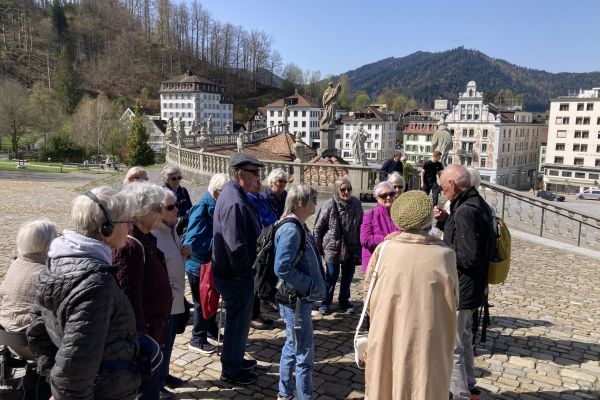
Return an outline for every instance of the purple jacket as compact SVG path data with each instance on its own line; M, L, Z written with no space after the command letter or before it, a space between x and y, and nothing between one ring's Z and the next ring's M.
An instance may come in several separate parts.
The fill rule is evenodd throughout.
M362 248L362 264L361 268L363 273L366 273L367 267L373 252L378 245L384 241L385 236L392 232L400 231L399 230L392 220L388 209L378 203L375 209L364 214L363 220L360 231L360 240Z

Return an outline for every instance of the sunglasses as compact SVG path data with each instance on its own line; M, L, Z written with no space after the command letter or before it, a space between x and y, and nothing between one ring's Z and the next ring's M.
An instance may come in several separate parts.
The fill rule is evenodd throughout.
M171 205L162 206L168 211L172 211L176 208L177 208L176 204L169 204Z
M340 192L345 193L350 193L352 192L352 188L351 187L349 188L340 188Z
M159 214L162 212L163 206L161 205L154 207L150 209L152 211Z
M182 180L182 176L178 176L176 177L170 177L169 179L172 181L177 181Z
M128 228L131 229L133 226L133 221L131 220L127 221L112 221L112 223L113 225L118 224L128 224Z
M396 193L394 192L389 192L387 193L383 193L377 196L380 198L383 199L392 198L396 196Z

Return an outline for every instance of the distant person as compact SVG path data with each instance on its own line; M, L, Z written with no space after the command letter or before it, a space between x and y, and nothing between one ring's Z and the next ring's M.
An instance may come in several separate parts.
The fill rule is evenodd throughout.
M365 292L367 294L377 260L381 258L370 299L367 304L370 322L366 354L365 387L365 398L411 400L448 399L451 378L452 356L455 341L456 311L458 300L458 283L455 252L440 240L427 233L433 222L433 212L431 202L422 191L410 191L398 197L391 209L391 218L402 232L391 239L382 250L382 245L378 246L369 262L365 283Z
M387 179L389 174L394 172L398 172L399 174L403 174L403 165L401 159L400 161L401 156L401 152L396 152L391 159L385 161L380 170L381 179L382 181Z
M333 300L336 284L341 271L340 289L338 296L339 311L352 314L356 309L350 301L350 289L356 266L361 263L360 227L364 214L361 203L357 198L352 196L352 184L347 178L339 178L334 182L333 197L326 201L319 210L314 225L315 242L326 263L326 297L319 309L320 314L328 314Z
M189 211L193 205L187 189L181 185L183 177L180 167L174 164L166 164L161 171L161 176L163 183L163 187L164 187L174 192L177 197L178 221L176 227L177 234L181 236L188 224L189 216Z
M260 230L260 224L255 210L248 198L247 193L256 190L260 185L260 169L265 165L255 158L243 153L236 153L230 157L229 164L231 171L231 179L221 193L216 205L213 224L213 242L212 269L216 287L223 299L225 310L225 328L221 358L222 369L221 378L224 382L239 385L248 385L256 382L257 378L253 371L257 363L253 360L244 358L246 343L249 331L254 297L254 280L252 267L256 258L257 240Z
M389 173L387 181L391 183L393 186L396 193L396 197L400 196L404 191L405 185L405 181L402 175L401 176L398 172L394 172L390 174Z
M148 181L148 176L146 171L143 167L139 166L134 166L128 170L124 178L123 183L125 185L129 183L131 183L141 181Z
M410 190L410 186L411 178L413 173L413 169L411 165L406 159L407 158L403 156L402 155L401 160L403 163L403 170L402 175L405 182L404 192Z
M432 205L437 206L441 189L438 183L438 178L444 168L440 160L442 153L439 151L434 151L431 160L426 161L423 165L420 176L420 188L425 191L427 195L432 194Z

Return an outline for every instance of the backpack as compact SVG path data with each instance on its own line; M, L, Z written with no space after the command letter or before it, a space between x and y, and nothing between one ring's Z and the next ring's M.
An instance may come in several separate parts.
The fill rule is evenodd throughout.
M503 283L506 279L510 268L511 248L511 234L503 219L495 216L492 216L492 226L496 239L488 269L488 284L498 284Z
M274 271L275 247L274 240L277 229L284 224L289 222L293 223L300 229L301 237L299 252L293 264L296 265L302 257L306 247L306 240L304 227L296 218L288 217L263 228L257 240L257 255L253 267L255 273L254 280L254 288L256 296L261 300L265 301L274 302L276 293L278 289L278 283L279 279Z

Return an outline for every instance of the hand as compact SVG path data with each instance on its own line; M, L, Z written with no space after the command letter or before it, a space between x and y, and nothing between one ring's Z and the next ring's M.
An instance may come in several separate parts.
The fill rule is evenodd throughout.
M191 254L191 250L189 246L185 245L182 245L181 248L181 252L184 258L189 258Z
M434 206L434 218L439 221L443 221L442 222L446 220L448 216L447 212L443 209L441 209L437 206Z
M397 232L392 232L385 236L384 240L390 240L394 238L396 236L400 234L400 232L396 231Z
M420 186L421 189L425 189L425 184L423 183L421 183Z

